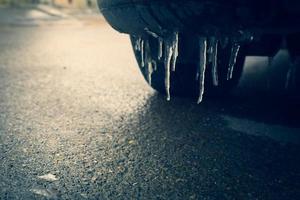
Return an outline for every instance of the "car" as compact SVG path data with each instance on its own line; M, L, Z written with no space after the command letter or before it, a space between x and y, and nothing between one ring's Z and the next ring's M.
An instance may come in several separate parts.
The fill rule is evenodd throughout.
M192 96L197 97L198 103L202 102L204 93L208 96L222 95L228 93L238 82L241 76L246 56L265 56L272 58L280 48L288 49L292 57L296 59L300 52L300 0L231 0L227 1L219 0L98 0L99 9L109 24L119 32L129 34L137 62L144 77L152 87L159 92L166 94L168 100L173 96ZM288 82L292 82L291 73L295 75L296 67L291 67L286 74Z

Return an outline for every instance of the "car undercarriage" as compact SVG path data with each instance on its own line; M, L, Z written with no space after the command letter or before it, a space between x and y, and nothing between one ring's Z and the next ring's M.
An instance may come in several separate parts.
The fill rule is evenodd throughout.
M167 96L168 101L172 95L187 96L197 96L197 103L202 102L204 93L212 96L225 94L237 84L242 72L246 56L267 56L271 59L280 49L287 49L294 63L287 72L286 76L288 85L296 85L300 82L294 78L299 72L297 58L300 54L300 6L300 2L295 0L284 1L280 0L273 1L267 0L263 1L235 0L225 2L218 0L188 0L148 1L134 0L98 0L99 8L110 25L119 32L129 34L138 64L145 78L153 88Z

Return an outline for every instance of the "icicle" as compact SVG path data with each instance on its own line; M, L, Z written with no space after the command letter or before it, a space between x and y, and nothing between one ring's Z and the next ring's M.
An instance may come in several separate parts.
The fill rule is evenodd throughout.
M138 36L133 39L135 39L134 42L135 46L134 44L134 48L136 51L140 51L141 49L140 45L141 41L141 37L139 36Z
M141 60L141 66L144 67L145 66L144 57L144 41L142 38L140 41L140 46Z
M147 38L144 42L145 48L145 61L144 61L147 67L147 79L149 84L151 85L152 75L153 71L152 64L151 51L149 41Z
M147 65L148 66L147 70L148 82L150 86L152 83L152 77L153 69L152 62L148 62Z
M170 70L171 60L173 53L173 42L172 37L167 37L165 43L165 56L164 60L165 68L165 86L167 97L168 102L170 99Z
M205 37L201 37L199 38L200 54L199 71L199 95L197 103L201 103L203 99L204 89L205 75L206 63L207 45L207 39Z
M154 72L155 71L157 71L157 64L156 60L152 60L152 64Z
M212 37L211 38L210 37L208 41L207 52L207 63L212 63L213 57L213 47L214 39L216 38Z
M217 56L218 52L217 53L218 49L218 40L214 37L213 36L210 40L210 49L211 47L210 57L211 61L210 61L212 64L212 76L213 84L214 86L218 86L218 71L217 67L218 63L217 64L218 60L217 61L218 57L218 54Z
M236 63L236 61L240 47L240 45L236 43L234 43L231 50L231 54L229 62L227 77L227 81L228 80L232 79L234 67Z
M165 51L164 55L165 73L165 86L168 102L170 99L170 73L171 67L172 65L172 70L175 70L176 62L178 55L178 32L174 32L174 33L168 36L165 40L164 51ZM158 45L161 46L163 45Z
M172 71L175 71L176 69L176 63L178 55L178 32L175 32L172 39L173 39L172 46L173 50L172 63Z
M162 38L158 38L158 60L160 60L162 56L163 52L162 54L163 48L163 39Z
M150 35L158 40L158 60L160 60L162 56L163 40L161 37L162 36L160 36L154 32L151 31L147 28L143 29Z

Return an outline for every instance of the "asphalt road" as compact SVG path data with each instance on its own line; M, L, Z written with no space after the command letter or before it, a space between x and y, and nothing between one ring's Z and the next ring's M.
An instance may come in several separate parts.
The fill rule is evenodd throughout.
M256 91L244 81L232 97L207 101L197 106L195 99L174 98L169 102L150 88L139 73L128 38L113 31L101 18L92 19L88 17L79 19L36 21L32 23L6 23L0 25L0 199L245 199L300 200L300 134L299 99L291 97L287 98Z

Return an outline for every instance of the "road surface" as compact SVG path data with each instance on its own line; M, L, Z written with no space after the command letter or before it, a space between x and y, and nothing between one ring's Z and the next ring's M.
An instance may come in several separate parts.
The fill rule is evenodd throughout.
M9 12L5 14L7 21L2 17L0 29L0 199L173 199L290 199L300 199L300 135L299 99L291 97L285 98L269 95L260 95L244 81L244 85L248 92L240 86L232 97L207 101L197 106L195 99L173 98L168 102L147 85L138 70L129 41L128 36L116 33L99 17L89 15L69 18L48 16L35 10L26 10L19 13L21 17L10 17Z

